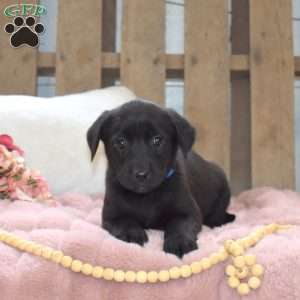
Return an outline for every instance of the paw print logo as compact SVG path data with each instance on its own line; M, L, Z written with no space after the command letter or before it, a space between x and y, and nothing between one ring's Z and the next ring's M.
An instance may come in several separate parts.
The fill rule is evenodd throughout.
M9 34L11 34L10 40L12 47L17 48L23 45L27 45L31 47L37 47L39 44L39 35L43 33L45 29L43 23L36 23L36 19L30 15L26 19L19 16L14 19L13 23L9 23L5 25L5 31Z

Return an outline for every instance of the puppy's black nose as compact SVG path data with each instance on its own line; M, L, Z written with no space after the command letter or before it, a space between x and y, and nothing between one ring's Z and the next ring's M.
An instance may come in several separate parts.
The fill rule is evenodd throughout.
M144 181L146 180L148 176L148 172L146 171L136 171L135 174L136 179L138 179L140 181Z

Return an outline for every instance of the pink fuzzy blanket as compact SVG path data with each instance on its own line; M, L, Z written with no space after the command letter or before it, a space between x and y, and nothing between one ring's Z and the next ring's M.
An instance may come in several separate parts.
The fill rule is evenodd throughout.
M14 202L0 201L0 227L24 237L63 251L67 255L95 265L110 266L115 269L136 270L159 270L201 259L219 248L225 239L235 239L245 236L258 226L273 222L295 224L296 228L266 237L248 252L257 255L257 261L265 267L265 273L262 279L262 286L257 290L251 292L247 299L276 300L300 300L300 195L290 191L280 191L269 188L263 188L245 192L232 201L231 211L237 214L237 219L234 223L212 230L205 228L199 236L199 249L185 256L183 262L176 257L162 252L162 232L154 231L149 232L149 241L144 248L134 244L125 243L114 238L100 227L101 217L102 199L92 199L83 195L67 194L58 198L62 205L55 207L47 207L42 204L18 201ZM176 300L186 299L191 300L201 299L210 300L229 300L240 299L239 294L227 285L224 269L228 262L221 263L190 278L155 284L135 284L110 282L74 273L50 261L18 251L0 242L0 300L59 300L91 300L95 299L120 300L124 299L137 300L157 299Z

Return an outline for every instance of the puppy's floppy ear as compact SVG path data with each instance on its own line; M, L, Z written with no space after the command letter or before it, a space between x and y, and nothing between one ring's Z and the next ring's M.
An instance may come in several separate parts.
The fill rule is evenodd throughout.
M91 159L92 161L97 151L98 145L101 138L103 141L104 135L104 126L108 119L110 115L110 111L104 111L98 118L88 130L87 135L87 140L91 153Z
M196 135L195 130L188 121L172 109L168 109L167 111L176 129L178 142L182 150L185 155L190 151L195 141L195 137Z

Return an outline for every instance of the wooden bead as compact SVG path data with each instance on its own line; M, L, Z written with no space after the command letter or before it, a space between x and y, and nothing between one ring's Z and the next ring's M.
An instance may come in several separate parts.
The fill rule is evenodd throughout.
M71 266L71 270L75 272L80 272L83 264L80 260L73 260Z
M256 257L254 255L248 254L250 255L247 255L244 257L246 265L250 266L254 265L256 261Z
M116 270L114 273L114 280L118 282L123 282L125 279L125 275L124 271L120 270Z
M11 240L11 244L14 248L16 246L17 242L19 239L18 237L13 237L12 242ZM34 243L33 242L33 244L34 244Z
M216 264L220 261L219 259L219 255L216 253L212 253L209 258L211 263L211 265L215 265Z
M244 251L249 247L248 240L249 242L249 238L247 237L242 239L241 238L239 245L240 246L241 246Z
M136 275L136 281L139 283L145 283L147 280L147 273L144 271L138 271Z
M25 248L27 241L26 241L22 239L20 241L19 239L18 248L19 249L23 251Z
M237 247L241 247L237 244L235 243L233 243L230 248L229 247L228 253L234 256L238 256L235 254L234 254L236 251Z
M252 245L256 242L254 241L249 237L247 239L246 237L247 248L251 248L249 247L254 246Z
M262 236L261 233L258 231L257 230L254 234L254 236L257 241L257 242L261 240L263 238L263 234Z
M240 255L244 254L244 250L243 247L237 244L236 247L235 245L231 252L234 256L242 256Z
M202 270L202 265L200 261L198 262L194 262L190 265L192 273L195 274L200 273Z
M47 258L45 259L50 259L52 255L53 251L54 250L48 247L44 247L43 249L42 247L42 254L41 252L42 257Z
M262 239L265 235L265 230L261 228L259 229L254 233L260 238L258 239Z
M155 271L151 271L147 273L147 278L148 282L152 283L156 283L157 282L159 278L159 274Z
M240 269L236 271L236 275L239 279L243 279L247 277L249 273L249 271L248 267L245 266Z
M262 275L264 271L263 267L259 264L254 264L256 265L253 265L251 269L251 273L255 276L260 276Z
M1 241L4 242L5 242L5 240L7 236L8 235L4 232L2 233L1 234Z
M97 278L97 279L102 277L103 273L103 268L99 266L97 266L93 268L92 276L95 278Z
M25 241L20 245L19 249L23 251L26 251L26 249L30 243L29 241ZM45 258L47 258L46 256ZM48 247L47 248L48 250Z
M211 267L211 263L209 259L208 258L204 258L200 260L202 267L203 270L206 270L210 268Z
M92 274L93 270L93 269L92 265L91 265L87 263L86 263L82 265L81 271L84 275L88 275L87 276Z
M63 256L60 263L63 267L67 268L71 267L71 266L73 259L69 256Z
M5 242L10 235L8 232L5 232L3 235L3 241ZM19 239L20 239L20 238L19 237Z
M227 251L223 248L221 250L220 249L218 253L219 257L220 262L221 261L225 261L228 257L229 256Z
M244 256L238 256L234 258L233 261L235 267L241 268L245 266L245 261Z
M239 286L240 282L240 281L237 277L233 276L232 276L228 278L228 285L232 288L237 288Z
M33 245L35 245L31 242L30 242L25 245L25 249L24 250L29 253L32 253L33 249Z
M255 237L251 236L253 237L249 237L249 247L252 247L256 245L258 241Z
M181 276L184 278L190 277L192 273L191 267L188 265L184 265L180 267Z
M169 270L170 278L173 279L177 279L181 276L181 272L179 267L173 267Z
M53 251L51 259L56 263L60 263L61 260L64 255L62 251Z
M236 242L238 245L243 246L242 239L237 239Z
M170 280L170 276L168 271L166 270L161 270L160 272L159 270L158 277L159 281L164 282L166 282Z
M125 281L127 282L131 282L129 283L135 282L136 278L136 273L132 271L127 271L125 274Z
M15 237L12 241L11 244L13 247L17 248L18 243L19 239L20 238Z
M15 243L14 243L16 248L18 249L20 244L21 244L23 240L18 238L19 239L16 239Z
M231 277L236 275L236 271L237 271L235 267L232 265L228 265L225 270L225 273L229 276Z
M237 288L238 293L241 295L245 295L249 294L250 290L249 286L247 286L249 285L245 283L241 283Z
M12 246L15 247L16 247L16 245L19 239L18 237L14 237L11 243ZM34 241L33 244L35 244Z
M224 244L224 249L225 247L226 251L230 251L231 245L235 242L232 240L226 240Z
M5 241L7 244L11 244L12 240L16 237L12 236L14 235L8 234L5 239Z
M276 231L278 226L278 225L273 223L268 225L265 227L265 230L267 232L265 233L270 234Z
M250 278L248 282L249 287L253 289L257 289L261 284L261 282L259 278L255 276L254 276L250 277Z
M38 244L36 244L33 249L33 254L37 256L41 256L42 252L42 246Z
M2 231L0 231L0 240L1 242L4 241L5 237L5 233Z
M252 245L256 244L260 239L259 236L254 233L252 233L249 237Z
M113 279L114 275L114 270L111 268L105 268L103 271L102 277L106 280L110 281L111 280Z
M4 242L8 244L10 244L10 243L13 238L14 237L10 234L6 234L4 238Z

